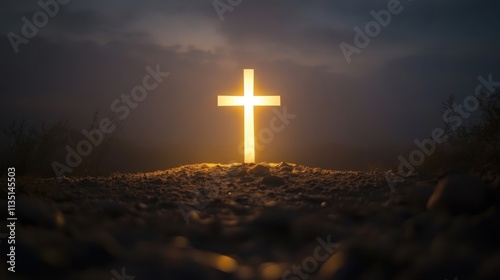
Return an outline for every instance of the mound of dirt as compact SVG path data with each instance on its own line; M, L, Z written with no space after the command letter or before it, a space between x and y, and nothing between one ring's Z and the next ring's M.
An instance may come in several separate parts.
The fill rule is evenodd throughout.
M156 172L136 174L114 174L108 177L96 177L52 179L19 178L17 199L16 272L3 279L183 279L444 279L499 279L500 220L497 188L463 174L453 174L440 179L402 178L397 184L386 182L386 174L378 172L333 171L287 163L262 164L195 164ZM6 261L0 264L1 271L6 271ZM7 242L1 242L2 251L7 250Z

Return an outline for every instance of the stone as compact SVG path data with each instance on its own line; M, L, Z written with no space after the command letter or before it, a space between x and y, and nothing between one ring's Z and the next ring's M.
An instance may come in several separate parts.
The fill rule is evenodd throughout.
M92 232L83 234L77 237L70 247L70 259L74 268L85 268L103 265L115 259L119 255L121 254L122 248L118 241L106 231L102 230L97 230Z
M432 210L443 210L452 214L477 214L482 212L488 208L491 204L491 200L488 196L488 190L486 185L478 179L466 175L456 174L452 174L439 181L434 191L427 204L427 209Z
M277 166L280 167L292 167L292 165L286 162L282 162Z
M232 167L228 169L227 175L230 177L243 177L248 175L247 170L245 168L239 167Z
M435 186L428 184L417 184L415 185L409 189L404 198L404 201L410 206L425 209L429 200L433 193L435 189Z
M285 184L285 180L283 178L276 176L265 176L267 177L263 177L261 181L261 184L268 186L281 186Z
M496 253L496 254L491 256L487 259L484 262L480 267L475 278L476 279L499 279L496 277L499 277L500 273L500 265L499 267L500 259L500 253Z
M149 208L147 204L143 203L140 203L136 204L137 209L140 210L147 210Z
M500 190L500 176L498 176L494 179L496 180L494 180L490 183L492 187L498 190Z
M63 215L58 208L51 204L45 202L39 199L24 196L20 196L17 201L17 205L16 214L20 222L25 224L43 227L48 228L59 228L65 226L65 220Z
M286 172L284 173L292 172L294 169L295 168L291 165L285 162L281 162L278 166L280 172Z
M263 205L266 207L273 207L277 205L277 201L273 200L267 200L269 201L264 201Z
M102 210L105 213L113 217L116 217L124 215L130 212L131 209L128 208L127 205L121 202L117 202L109 200L102 200L104 201L99 201L97 204L98 209Z
M270 168L267 166L263 166L265 165L258 164L249 169L248 172L251 175L255 177L262 177L266 176L270 174Z
M462 174L463 172L462 170L456 167L450 166L448 167L446 167L439 170L436 176L438 180L442 179L450 175L457 174Z
M158 178L151 180L151 184L157 185L161 185L165 183L163 180L164 179Z

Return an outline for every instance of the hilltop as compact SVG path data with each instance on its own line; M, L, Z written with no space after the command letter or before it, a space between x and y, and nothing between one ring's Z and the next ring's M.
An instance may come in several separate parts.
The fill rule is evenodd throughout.
M19 222L17 231L18 271L16 275L20 279L36 277L40 279L109 279L127 275L136 279L421 279L465 279L500 275L497 266L500 228L498 191L491 179L477 178L451 170L437 178L407 177L390 187L386 179L387 172L334 171L288 163L234 164L204 164L184 166L150 173L122 174L117 173L107 177L67 177L56 179L18 178L17 211Z

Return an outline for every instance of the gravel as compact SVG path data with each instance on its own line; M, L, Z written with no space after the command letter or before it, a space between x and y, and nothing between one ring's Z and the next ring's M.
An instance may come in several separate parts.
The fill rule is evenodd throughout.
M108 177L65 178L59 181L54 179L18 178L17 271L13 279L184 279L406 279L499 279L500 217L496 177L489 174L487 180L478 179L455 170L440 174L438 178L407 178L389 188L383 172L331 171L288 163L272 164L210 164L206 163L179 167L150 173L132 174L114 174ZM0 269L6 272L6 263L2 262Z

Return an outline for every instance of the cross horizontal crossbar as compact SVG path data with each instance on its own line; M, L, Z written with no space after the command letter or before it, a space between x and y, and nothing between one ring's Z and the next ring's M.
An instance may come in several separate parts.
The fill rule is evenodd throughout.
M218 96L218 106L244 106L244 157L245 163L251 163L255 162L255 142L254 119L254 106L280 106L281 104L280 96L254 96L254 69L244 69L244 96Z

